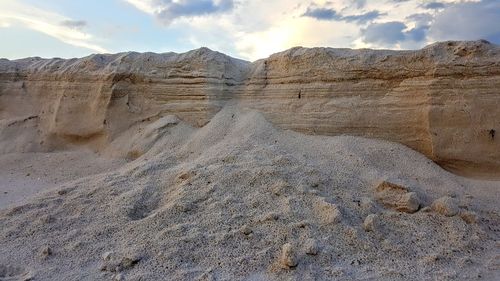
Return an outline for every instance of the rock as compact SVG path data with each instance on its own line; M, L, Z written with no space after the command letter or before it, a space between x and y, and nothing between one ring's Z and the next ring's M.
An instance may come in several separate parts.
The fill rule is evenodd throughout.
M319 251L319 246L317 240L313 239L307 239L304 245L305 251L306 254L311 255L317 255Z
M103 253L101 257L103 259L101 260L107 261L111 259L114 255L114 252L110 251Z
M241 228L241 232L245 235L249 235L253 232L251 228L247 225L245 225Z
M432 211L432 208L428 206L426 206L422 208L421 207L420 211L426 213L428 213Z
M335 224L340 222L341 220L341 213L336 204L326 201L324 197L323 199L322 197L316 199L314 204L313 207L315 214L321 222L321 223L326 224Z
M129 269L133 267L138 263L139 263L142 258L140 256L134 255L123 256L121 257L113 252L105 252L102 256L103 263L101 264L100 271L119 272Z
M281 267L287 269L292 268L297 266L298 262L293 245L291 243L287 243L282 246L282 248L280 258L280 263Z
M124 275L121 273L116 274L114 275L112 280L115 281L121 281L125 280Z
M142 258L134 256L132 257L125 257L120 261L119 266L124 269L129 269L136 265L141 259Z
M473 224L477 223L477 215L475 212L471 211L461 211L459 214L459 215L465 222L469 224Z
M431 208L436 212L443 215L448 216L450 217L455 215L458 214L459 210L458 203L457 199L448 196L444 196L436 200L432 203Z
M378 221L378 215L374 214L369 214L365 219L363 225L364 230L368 232L370 231L374 231L377 229Z
M40 254L42 258L46 258L50 256L51 254L52 256L52 249L48 246L43 246L40 251Z
M388 181L383 181L379 184L378 184L375 190L375 199L381 204L385 207L390 208L402 212L412 213L416 212L419 208L420 204L420 200L418 196L415 192L410 192L408 188L402 185L398 184Z

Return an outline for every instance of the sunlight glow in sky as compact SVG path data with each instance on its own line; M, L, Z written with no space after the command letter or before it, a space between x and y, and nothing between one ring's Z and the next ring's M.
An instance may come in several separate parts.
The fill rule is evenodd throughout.
M114 53L127 51L152 52L182 52L204 46L245 60L255 60L295 46L313 47L317 46L363 48L416 49L436 41L451 40L468 40L485 39L500 45L500 0L441 0L433 1L411 0L339 0L321 1L277 0L51 0L0 0L0 57L12 59L31 56L52 57L80 57L95 53Z

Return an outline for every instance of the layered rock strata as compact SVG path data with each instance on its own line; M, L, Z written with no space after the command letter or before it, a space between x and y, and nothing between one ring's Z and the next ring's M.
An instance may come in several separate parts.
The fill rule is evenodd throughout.
M417 51L358 50L323 48L294 48L252 63L240 60L203 48L182 54L126 53L111 55L94 55L79 59L49 59L31 58L12 61L0 60L0 152L53 150L72 145L87 145L100 150L132 126L173 114L195 126L204 126L226 103L237 103L241 106L259 110L272 122L282 127L310 134L331 135L347 134L388 140L402 143L422 153L447 168L465 174L495 176L500 174L500 92L500 47L485 41L451 42L435 43Z

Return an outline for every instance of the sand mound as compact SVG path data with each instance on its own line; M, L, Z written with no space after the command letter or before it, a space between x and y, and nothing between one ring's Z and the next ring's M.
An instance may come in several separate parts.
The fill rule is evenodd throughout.
M117 139L116 148L108 152L125 155L137 149L136 159L117 170L68 182L33 199L28 204L0 210L0 280L8 275L31 276L36 280L237 280L392 280L429 279L434 276L444 279L494 279L500 275L498 234L500 228L498 183L468 180L448 173L419 153L399 144L347 136L309 136L276 128L259 113L226 106L204 127L196 129L172 117L158 121L132 138L134 128ZM431 207L436 200L446 196L455 202L459 212L448 217ZM410 204L412 213L401 212L391 206L401 206L406 193L413 193L419 200ZM383 181L389 187L379 188Z

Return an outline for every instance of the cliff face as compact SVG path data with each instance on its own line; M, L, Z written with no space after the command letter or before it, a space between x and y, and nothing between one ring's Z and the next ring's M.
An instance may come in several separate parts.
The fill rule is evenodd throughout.
M283 127L311 134L334 135L345 134L379 138L402 143L421 152L447 168L463 173L493 175L500 175L500 143L496 134L500 127L500 47L483 41L468 42L443 42L415 51L356 50L323 48L295 48L252 63L238 60L204 48L181 54L130 53L111 55L96 55L72 60L32 58L14 61L0 60L0 152L50 150L64 146L86 144L100 150L123 132L135 124L148 123L171 113L196 126L202 126L227 103L234 103L261 111L270 121Z

